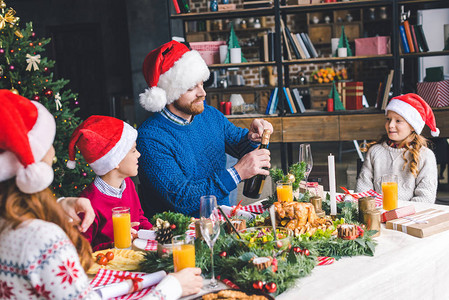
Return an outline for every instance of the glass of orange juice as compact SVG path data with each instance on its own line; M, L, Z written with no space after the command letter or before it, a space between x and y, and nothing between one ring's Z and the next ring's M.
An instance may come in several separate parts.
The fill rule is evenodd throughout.
M383 209L386 210L392 210L397 208L398 206L398 179L397 175L389 174L382 176L382 185L383 205Z
M127 249L131 247L131 230L130 207L116 207L112 209L113 230L114 236L114 242L115 248L122 249Z
M195 267L195 253L194 238L186 235L177 235L172 238L173 251L173 255L174 271L177 272L185 268L191 267Z
M281 180L276 182L276 186L277 196L279 202L292 202L293 200L293 195L292 184L290 181L286 180Z

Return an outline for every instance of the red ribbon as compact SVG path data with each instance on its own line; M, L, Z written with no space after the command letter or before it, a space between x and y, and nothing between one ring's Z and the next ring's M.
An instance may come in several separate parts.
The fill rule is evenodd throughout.
M306 185L308 187L317 187L318 186L318 182L307 182Z
M350 195L351 196L355 199L358 199L359 197L359 196L355 194L351 194L349 191L349 190L342 186L339 187L344 191L346 195Z
M230 215L230 217L234 217L232 216L236 215L237 211L238 210L242 208L241 202L242 204L243 199L242 199L231 212Z
M131 275L125 275L127 276L121 275L116 275L114 276L118 279L125 280L131 280L133 284L133 288L130 292L130 294L135 292L139 290L139 282L143 281L143 279L139 277L134 277Z

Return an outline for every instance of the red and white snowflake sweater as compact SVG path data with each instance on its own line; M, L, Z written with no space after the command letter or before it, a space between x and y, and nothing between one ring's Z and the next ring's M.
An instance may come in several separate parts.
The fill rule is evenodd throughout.
M0 235L0 299L99 299L98 293L91 292L86 274L80 264L78 255L74 246L63 230L55 224L37 219L22 223L16 230L6 229Z

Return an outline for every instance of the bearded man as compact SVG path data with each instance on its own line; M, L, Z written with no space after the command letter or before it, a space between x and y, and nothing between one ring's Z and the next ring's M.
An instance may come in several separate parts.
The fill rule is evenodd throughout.
M143 65L143 74L150 88L140 95L140 103L146 110L156 112L138 128L137 150L142 154L139 160L139 171L141 203L147 218L161 211L173 211L198 217L201 195L215 195L219 205L229 205L228 194L236 188L239 182L258 174L269 175L268 171L262 168L270 168L270 152L265 149L256 149L261 141L263 130L267 129L273 132L273 126L263 119L254 119L249 130L237 127L230 122L216 109L204 103L206 93L203 87L203 81L207 80L210 73L206 64L197 51L190 50L183 44L171 41L150 52L145 59ZM233 167L226 169L226 153L240 160Z

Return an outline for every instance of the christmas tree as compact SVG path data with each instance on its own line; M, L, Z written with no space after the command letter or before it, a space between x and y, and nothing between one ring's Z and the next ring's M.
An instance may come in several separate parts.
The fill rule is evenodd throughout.
M233 48L241 48L239 44L238 38L235 32L234 28L233 23L231 23L230 36L229 34L228 45L228 51L227 56L224 63L230 63L230 49ZM241 56L241 62L247 62L242 53Z
M333 81L332 87L328 97L329 99L333 99L334 110L336 111L339 110L345 110L345 109L342 102L341 101L340 96L337 90L335 83L335 81Z
M54 115L56 123L56 134L54 144L56 155L56 161L53 166L55 174L52 186L55 196L77 196L82 189L94 179L94 173L78 152L77 157L78 166L72 171L65 166L68 159L68 145L71 134L81 121L75 114L79 109L77 95L68 89L63 89L69 81L62 79L54 79L51 70L54 66L55 62L44 57L45 46L50 43L50 39L37 38L33 30L32 23L28 23L23 29L19 25L19 19L13 9L7 7L4 1L0 0L0 89L8 89L29 99L38 101L42 104Z
M345 33L344 26L342 26L341 29L341 34L338 46L338 48L347 48L347 56L352 56L352 51L347 37ZM335 53L334 54L335 56Z

